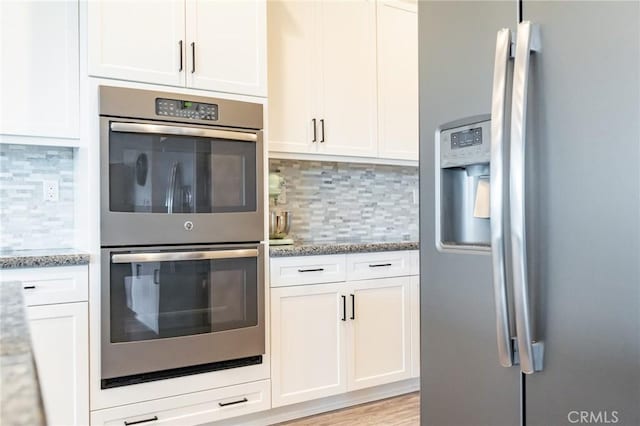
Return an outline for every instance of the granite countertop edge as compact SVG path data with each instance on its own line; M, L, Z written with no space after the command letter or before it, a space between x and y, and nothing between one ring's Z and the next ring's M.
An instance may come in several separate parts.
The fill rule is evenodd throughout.
M22 283L18 281L5 281L0 283L0 380L2 391L0 395L0 424L15 426L39 426L45 424L45 418L37 372L33 356L26 312L22 292Z
M419 250L419 241L403 241L401 242L364 242L342 243L307 243L300 244L277 246L270 246L269 252L271 257L283 257L298 256L321 255L359 253L392 251Z
M39 250L33 252L27 250L23 251L19 251L0 253L0 269L14 269L21 268L44 267L68 266L81 265L89 265L90 257L89 253L79 252L60 252L54 251L48 252Z

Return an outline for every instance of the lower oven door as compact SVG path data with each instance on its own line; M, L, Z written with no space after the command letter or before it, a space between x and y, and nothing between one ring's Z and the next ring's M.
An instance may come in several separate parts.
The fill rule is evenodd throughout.
M245 358L258 357L265 352L264 289L264 247L260 244L226 246L137 247L124 249L102 249L101 322L101 369L103 388L109 379L124 378L135 381L137 376L152 373L224 362L228 366Z

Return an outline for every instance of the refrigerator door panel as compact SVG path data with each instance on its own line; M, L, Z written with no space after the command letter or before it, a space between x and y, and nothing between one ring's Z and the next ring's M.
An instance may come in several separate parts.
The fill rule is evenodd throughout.
M420 180L421 302L421 424L426 425L475 425L511 426L520 423L520 375L517 367L501 367L498 354L490 254L467 254L445 253L437 250L435 232L435 132L439 125L461 118L490 112L496 34L502 28L515 27L517 8L516 2L425 2L419 2L420 110Z
M524 19L540 25L542 52L532 55L527 120L526 221L529 287L532 304L533 338L545 342L544 370L525 376L527 426L590 424L640 425L640 137L640 2L549 2L527 1L523 4Z

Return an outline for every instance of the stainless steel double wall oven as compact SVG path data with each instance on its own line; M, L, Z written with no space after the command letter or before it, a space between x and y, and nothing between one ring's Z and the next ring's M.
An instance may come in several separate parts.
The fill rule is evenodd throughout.
M101 166L101 259L102 272L101 295L101 369L102 388L260 363L265 349L264 298L264 250L261 242L264 236L263 193L263 110L261 104L122 88L100 87Z

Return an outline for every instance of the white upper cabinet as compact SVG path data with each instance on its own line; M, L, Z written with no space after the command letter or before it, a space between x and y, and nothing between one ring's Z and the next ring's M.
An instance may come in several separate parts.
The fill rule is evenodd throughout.
M269 149L273 151L306 153L315 151L318 139L317 130L317 107L319 71L316 65L317 22L318 1L292 1L280 0L268 2L267 18L268 44L269 140Z
M377 156L376 126L375 3L366 0L294 2L279 0L268 2L269 70L269 114L270 150L291 153L317 153L329 155L372 157Z
M187 74L187 85L193 88L259 96L266 96L266 5L264 1L234 0L187 0L187 32L189 67Z
M407 160L418 160L418 49L417 26L417 7L415 3L395 0L378 1L377 20L378 70L378 113L379 151L380 157Z
M127 1L88 1L88 8L88 50L89 74L95 76L168 85L180 86L185 84L185 9L184 0L161 0L151 1L129 0Z
M69 139L77 139L79 135L79 57L78 2L70 1L47 2L17 1L0 1L0 55L2 66L0 77L0 135L30 136Z
M417 6L415 2L398 0L371 0L293 2L285 0L268 2L269 86L269 103L270 152L275 157L291 154L320 154L333 157L355 157L418 161L418 121Z
M376 126L376 98L375 3L367 0L354 0L352 1L325 1L321 3L320 24L322 31L320 52L322 77L320 83L321 90L319 119L323 120L320 124L320 135L319 152L324 154L371 157L377 155Z
M88 2L89 52L89 73L93 76L151 83L257 96L266 96L266 4L264 0L164 0L142 1L137 0L119 1L100 0Z

